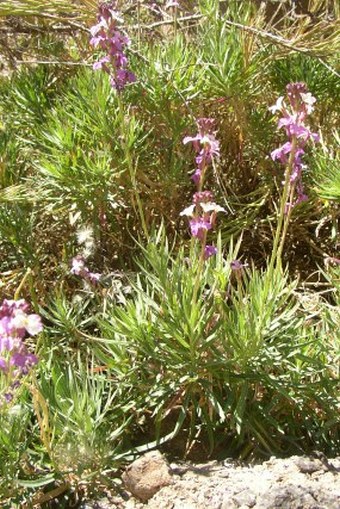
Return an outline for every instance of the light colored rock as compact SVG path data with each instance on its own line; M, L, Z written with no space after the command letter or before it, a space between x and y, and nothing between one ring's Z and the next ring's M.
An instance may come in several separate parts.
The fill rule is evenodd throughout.
M171 484L173 481L170 468L167 462L159 451L151 451L141 457L128 466L122 477L126 489L136 497L145 502L155 495L160 489Z
M174 484L159 491L148 503L149 509L180 509L186 507L184 500L192 509L340 509L340 458L331 459L329 469L320 461L314 458L292 456L294 457L284 459L272 458L268 461L254 466L248 465L241 466L237 464L224 466L210 463L203 465L187 465L186 470L181 466L184 472L181 476L174 476Z
M236 503L237 507L247 507L251 508L255 506L256 502L256 496L248 489L246 489L242 491L233 496L233 502Z
M138 488L142 482L142 490L146 489L146 494L155 493L145 505L126 493L122 496L117 493L108 507L112 509L179 509L340 509L340 457L331 459L302 456L295 456L283 459L273 458L261 464L249 465L236 462L221 463L209 462L203 464L177 463L171 464L172 479L166 462L158 452L145 455L127 469L126 475L137 466L136 470L142 481L137 482ZM157 473L164 472L165 477L171 484L159 489L160 485L159 480L156 487L150 488L149 468L152 479L155 468ZM102 505L82 505L83 509L89 508L101 509ZM136 495L141 498L141 493L137 490ZM161 482L165 481L161 474Z
M257 506L261 509L324 509L310 493L306 492L304 488L289 483L288 485L274 486L272 490L262 499Z

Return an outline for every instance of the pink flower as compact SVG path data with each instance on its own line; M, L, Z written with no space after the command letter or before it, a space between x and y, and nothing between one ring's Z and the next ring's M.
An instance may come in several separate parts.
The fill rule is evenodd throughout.
M198 188L200 183L202 173L200 169L198 168L197 168L191 178L197 186Z
M19 329L24 329L31 335L36 335L42 331L43 327L40 316L36 314L30 314L28 315L22 311L18 311L14 316L12 320L12 324L14 328Z
M280 111L282 115L278 122L278 128L284 128L288 137L288 141L278 148L271 152L271 158L275 161L277 160L286 165L290 163L288 168L290 172L289 179L290 184L294 185L297 196L294 202L286 203L286 213L293 207L299 203L308 199L303 190L302 179L302 172L305 167L302 160L305 146L310 139L315 142L319 141L319 137L317 133L313 133L305 123L306 117L313 111L316 100L308 91L305 84L300 82L287 85L288 107L284 103L284 98L280 97L275 105L269 109L273 112Z
M198 188L201 186L202 180L204 177L204 173L207 167L212 161L214 158L218 158L220 155L220 146L219 142L211 131L215 122L211 119L206 118L202 118L197 121L199 132L194 136L188 136L184 137L183 142L185 144L192 142L197 155L195 159L197 167L192 177L192 179Z
M15 300L11 300L5 299L0 307L0 318L3 317L7 317L12 315L15 310L20 310L24 312L28 312L29 306L25 300L23 299Z
M85 264L85 260L84 259L81 255L78 255L72 259L72 267L70 271L73 274L81 277L93 283L95 283L99 281L101 277L101 273L92 273Z
M79 255L78 255L72 259L72 264L71 273L77 275L81 275L85 268L85 262L83 258Z
M291 142L286 142L284 145L277 149L271 152L271 157L273 161L278 160L282 163L286 164L288 160L287 156L290 152L292 147Z
M204 240L205 232L206 232L212 228L212 224L209 221L202 217L197 217L199 218L195 218L190 221L190 227L192 236L197 238L202 241Z
M193 198L193 200L194 204L207 203L212 201L213 197L213 193L210 191L200 191L202 192L198 192L194 193Z
M93 64L93 69L96 70L103 70L108 73L110 72L109 68L106 64L110 62L110 58L107 56L105 56L98 61Z
M220 156L220 149L219 142L215 137L213 130L214 126L214 120L209 118L201 118L197 120L198 132L195 136L186 136L183 140L183 144L192 143L196 154L195 161L197 165L196 169L192 177L198 188L198 192L194 193L193 200L193 204L183 210L180 214L181 216L185 215L191 218L189 222L191 235L199 240L203 243L202 247L205 260L217 253L217 249L214 246L205 244L207 232L212 229L215 222L217 213L225 210L213 201L213 195L211 191L202 191L205 173L209 164L212 162L213 158Z
M13 398L14 391L20 384L20 378L28 373L33 365L38 362L38 358L33 354L29 352L24 342L26 334L35 335L42 331L43 328L40 316L36 314L28 314L28 304L23 300L4 300L0 308L0 350L1 354L0 361L0 370L6 373L8 387L5 388L9 391L4 394L5 401L10 402ZM12 365L15 369L11 368Z
M211 257L212 256L216 255L218 251L216 247L211 245L206 245L204 251L204 258L207 259Z
M326 257L324 261L326 266L330 265L340 265L340 259L335 257Z
M123 69L116 70L116 74L111 76L110 82L113 88L114 88L119 91L123 90L126 85L126 84L135 82L136 80L136 76L131 72L127 70Z
M96 70L103 70L110 75L110 85L118 91L122 91L128 83L132 83L136 81L136 77L131 71L127 70L128 60L124 52L125 48L130 44L130 39L121 33L117 28L117 21L120 21L116 11L110 5L102 4L99 8L98 23L90 29L91 35L90 44L96 48L99 47L107 54L92 66Z
M212 159L220 156L220 146L219 142L211 131L215 122L211 119L203 118L197 121L199 132L194 136L187 136L183 139L183 143L186 144L190 142L193 143L194 149L198 154L196 158L196 162L199 170L203 171L206 165L210 163Z
M319 137L317 133L312 133L309 128L308 128L301 123L299 119L297 119L293 116L289 115L280 119L278 123L278 127L284 127L288 136L296 135L298 138L302 138L302 140L306 141L311 138L315 141L319 141Z
M35 355L27 353L26 349L25 349L20 352L17 352L12 355L10 363L12 365L22 368L26 367L30 367L38 363L38 359Z
M233 260L230 264L230 266L233 272L239 273L239 272L243 271L244 268L247 267L247 264L243 264L243 263L236 259L237 260Z

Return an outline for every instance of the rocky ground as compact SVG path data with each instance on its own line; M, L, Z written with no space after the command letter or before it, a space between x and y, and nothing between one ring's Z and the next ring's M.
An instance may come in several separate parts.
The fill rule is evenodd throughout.
M241 465L234 462L211 462L203 464L175 463L169 465L158 451L148 453L129 466L123 476L125 489L119 497L102 499L96 502L83 504L83 509L230 509L340 509L340 457L328 460L321 455L317 457L302 457L294 456L287 459L272 458L264 463L256 465Z

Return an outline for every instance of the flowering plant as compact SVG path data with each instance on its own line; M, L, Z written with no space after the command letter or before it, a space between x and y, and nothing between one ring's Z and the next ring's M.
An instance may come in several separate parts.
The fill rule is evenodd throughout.
M286 88L288 102L283 96L279 97L275 105L269 108L272 113L278 112L282 115L278 122L278 127L285 130L288 140L280 147L271 152L271 158L275 161L277 160L286 166L282 192L280 209L278 215L278 222L274 241L270 267L272 268L275 259L281 264L281 257L292 210L294 206L303 201L307 200L302 181L302 173L306 166L302 161L302 157L305 153L305 146L309 140L316 142L320 140L317 133L313 133L306 124L306 118L313 111L316 100L307 89L307 87L304 83L298 82L288 84Z
M320 140L317 133L312 133L305 123L306 117L313 111L316 100L307 90L307 86L302 82L288 84L287 87L288 106L284 101L284 96L279 97L275 105L269 108L272 113L279 112L283 115L278 122L278 128L284 128L288 139L288 141L278 148L271 152L271 156L274 161L278 160L287 167L286 172L287 181L289 189L289 199L286 203L285 212L297 204L308 199L304 191L302 180L302 170L306 168L301 159L305 152L306 143L310 140L315 142ZM295 192L297 196L293 202Z
M212 192L208 190L203 191L204 182L209 165L213 163L214 158L219 157L220 153L219 141L217 140L213 131L214 120L209 118L202 118L197 120L198 128L198 133L194 136L188 136L183 139L184 144L191 142L197 155L195 156L196 168L192 176L192 179L196 185L197 189L193 196L193 204L183 210L179 215L190 217L189 223L191 235L199 240L202 246L202 258L206 259L218 252L215 246L206 244L207 232L212 229L216 221L216 216L218 212L225 212L225 209L214 202Z
M124 51L126 47L130 44L130 39L119 31L116 24L121 20L115 8L115 2L101 4L99 8L98 17L98 23L91 27L90 31L92 36L90 42L95 48L100 47L106 54L100 60L94 63L93 68L96 70L102 70L109 74L112 87L119 91L123 90L127 84L137 81L134 73L127 69L128 61Z
M5 381L5 389L4 398L6 402L11 401L15 390L21 384L21 379L24 375L28 374L30 370L38 361L37 357L33 354L29 352L25 343L25 337L28 335L34 336L41 332L43 328L40 316L36 314L28 314L29 306L25 300L7 300L5 299L0 307L0 372Z

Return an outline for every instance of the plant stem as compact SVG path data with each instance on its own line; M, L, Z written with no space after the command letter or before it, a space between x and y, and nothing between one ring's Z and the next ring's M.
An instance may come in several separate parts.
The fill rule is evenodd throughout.
M277 267L281 265L281 259L285 238L287 231L290 217L290 213L286 214L285 211L288 197L290 194L291 188L291 184L290 180L297 146L297 141L296 136L293 136L291 150L289 159L285 173L285 180L281 199L277 225L270 262L268 271L271 273L274 267L275 261Z
M202 240L201 247L200 258L199 256L197 271L195 280L195 284L193 292L193 307L194 307L197 301L197 295L198 291L201 281L202 270L203 270L205 258L204 259L206 242L207 232L205 232Z
M18 287L14 295L14 300L18 300L22 289L25 284L27 279L30 275L32 271L30 268L28 268L25 273L23 278Z
M174 36L176 39L177 35L177 30L178 14L178 6L176 5L175 4L173 13L174 21Z
M282 257L282 253L286 236L288 228L290 221L292 210L292 206L291 206L294 195L296 184L295 186L295 182L291 187L289 195L289 206L287 212L285 216L285 220L283 226L282 234L280 243L278 249L277 253L277 257L280 259Z

